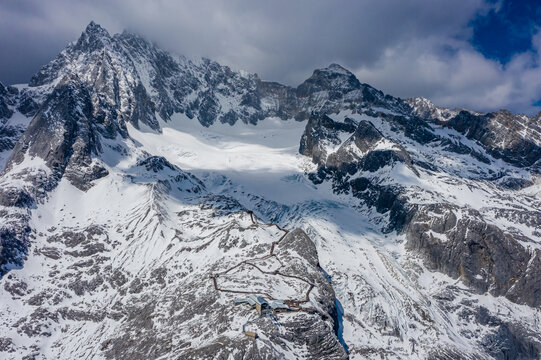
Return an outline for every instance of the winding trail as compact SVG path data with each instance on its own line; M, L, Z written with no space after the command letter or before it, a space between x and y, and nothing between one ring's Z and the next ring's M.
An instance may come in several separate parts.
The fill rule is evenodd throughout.
M211 280L212 279L215 290L228 293L249 294L262 294L272 300L276 300L274 297L267 293L238 290L232 290L220 288L217 282L218 277L227 274L233 270L243 265L249 265L256 269L263 274L279 276L298 280L307 284L308 288L306 293L304 299L284 299L284 302L299 306L298 305L309 302L309 296L315 285L307 280L298 276L294 275L285 274L279 271L285 266L274 252L276 246L285 238L289 231L274 223L269 224L264 224L269 227L274 226L284 233L278 240L271 243L269 254L263 256L244 260L229 268L224 271L210 275ZM265 271L255 264L253 262L265 260L270 258L274 257L280 264L279 268L273 271ZM249 214L253 225L258 225L253 213L253 211L248 210L245 212ZM313 308L301 308L301 310L308 311L313 311Z

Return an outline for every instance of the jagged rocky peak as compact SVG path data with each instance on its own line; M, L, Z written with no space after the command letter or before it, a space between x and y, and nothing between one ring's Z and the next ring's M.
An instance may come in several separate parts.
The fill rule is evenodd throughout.
M3 170L12 150L19 139L26 129L30 121L28 117L33 116L37 110L38 105L23 85L21 90L14 86L5 86L0 82L0 172Z
M541 173L541 127L534 117L530 117L519 114L514 114L506 110L501 110L497 112L485 114L478 114L463 110L442 125L454 129L468 138L475 141L485 148L490 155L497 159L501 159L508 163L518 167L528 167L537 173Z
M127 32L110 36L107 31L94 23L90 23L76 43L71 44L54 60L39 71L30 82L30 86L39 86L53 83L68 72L78 73L95 97L111 114L109 118L120 117L123 122L130 122L137 128L139 123L144 123L159 132L158 116L165 121L169 120L174 113L184 113L191 118L196 117L203 125L208 126L217 121L232 124L239 121L255 123L266 116L269 110L263 111L257 92L257 78L252 75L245 76L215 62L205 59L195 63L182 57L175 57L153 45L141 37Z
M5 85L0 82L0 122L4 123L17 111L27 116L33 115L37 106L32 98L23 86L21 91L15 86Z
M434 105L430 100L423 98L412 98L404 101L411 107L412 114L431 123L436 123L444 127L453 129L464 135L469 139L473 140L481 146L492 156L497 159L501 159L510 164L520 167L528 167L539 174L541 166L541 126L539 122L539 115L533 116L528 116L521 114L514 114L506 109L488 113L481 113L465 109L457 108L453 110Z
M56 86L15 147L8 161L4 172L10 172L16 165L20 164L28 157L32 158L36 157L41 158L48 169L43 169L43 175L36 177L36 173L30 172L24 175L34 196L41 197L45 195L42 190L51 190L64 175L75 185L83 189L88 188L91 181L106 175L107 171L96 164L92 157L101 151L99 131L94 117L90 92L77 75L65 76Z
M81 50L85 51L94 51L99 49L103 49L107 45L111 44L112 39L108 31L92 20L88 25L85 30L81 35L74 47Z
M427 119L434 119L444 121L448 120L458 114L459 110L452 110L437 106L433 102L426 98L422 97L418 97L414 98L410 98L405 100L406 103L412 107L413 113L420 117Z
M55 59L43 67L30 79L29 86L33 87L45 85L57 80L63 75L70 71L77 71L74 67L77 60L80 65L88 65L78 71L84 73L88 68L89 58L96 52L100 52L102 56L105 56L104 50L108 46L112 51L113 40L109 33L99 25L92 21L81 34L77 41L69 44ZM93 61L99 60L95 56Z
M307 123L305 131L302 136L299 151L303 155L311 157L313 162L326 171L337 171L342 174L347 173L354 174L359 171L365 171L374 172L383 167L392 165L397 162L404 163L415 171L412 160L406 151L399 145L386 137L369 121L362 119L353 119L348 117L333 119L324 114L313 114Z
M325 68L315 70L312 76L303 83L297 87L296 92L300 107L299 111L296 117L299 120L304 120L309 118L311 112L315 111L321 113L336 114L343 110L349 110L354 113L362 112L370 110L375 111L379 111L384 110L404 114L410 110L401 99L387 95L380 91L365 83L361 83L353 73L342 66L337 64L332 64Z
M310 78L309 78L297 88L297 95L301 97L309 96L311 94L318 92L331 90L346 93L351 91L361 89L361 82L355 77L355 75L340 65L336 64L332 64L325 68L315 70Z
M126 124L131 123L137 128L141 122L158 131L159 127L155 112L155 106L141 80L141 76L128 52L116 38L110 36L107 31L95 23L91 23L82 34L78 41L67 46L55 59L45 66L31 79L30 86L54 86L67 76L77 76L81 84L86 87L90 94L95 114L96 121L105 127L104 136L111 138L115 137L117 133L127 137Z
M343 73L343 74L348 76L352 75L352 72L346 69L346 68L341 65L336 63L332 63L325 69L323 70L331 71L337 73Z
M160 130L158 118L168 122L175 113L183 113L190 118L195 118L206 127L218 122L234 125L238 121L255 124L266 117L277 116L283 119L294 117L298 120L306 120L312 111L336 113L343 109L355 109L360 105L393 106L397 99L387 97L380 91L360 82L354 74L337 64L332 64L326 68L315 70L312 76L295 89L278 83L261 81L257 75L238 72L209 59L193 62L183 57L173 56L138 36L127 32L111 36L105 29L91 21L77 42L70 44L51 62L42 68L30 81L30 87L53 85L68 73L77 73L88 87L95 99L106 112L102 116L109 119L121 118L119 123L131 123L137 128L140 122L156 130Z

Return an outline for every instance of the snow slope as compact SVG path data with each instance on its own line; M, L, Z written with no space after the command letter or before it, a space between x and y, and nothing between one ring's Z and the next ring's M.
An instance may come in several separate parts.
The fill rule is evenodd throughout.
M188 169L202 179L210 191L231 196L266 220L278 220L282 226L301 227L313 238L317 246L321 265L331 278L338 300L344 308L343 337L349 349L351 358L362 358L369 353L383 353L389 358L405 356L412 358L426 358L442 344L463 354L471 354L472 358L483 357L482 352L475 352L476 340L482 333L471 336L471 327L466 320L430 300L452 287L458 293L454 303L467 300L485 306L495 313L524 313L520 323L534 331L539 331L539 312L524 306L514 304L503 298L494 298L487 295L473 295L458 282L442 274L427 270L421 262L406 251L404 238L395 234L383 234L378 224L381 216L356 202L349 196L335 194L326 182L316 186L307 178L307 172L314 171L314 165L298 154L298 141L305 125L293 120L266 119L257 125L238 124L234 126L219 124L205 127L180 115L162 126L163 134L130 129L130 134L148 152L159 154L184 169ZM458 182L445 173L422 172L419 178L405 168L399 175L394 168L381 180L396 182L414 188L417 200L421 202L433 201L435 193L459 206L471 205L478 209L506 205L505 201L499 201L490 190L476 191L477 183L464 180ZM335 115L335 119L345 116L357 117L349 113ZM368 118L376 124L381 124L381 118ZM536 242L528 246L540 246ZM446 176L451 181L442 181Z

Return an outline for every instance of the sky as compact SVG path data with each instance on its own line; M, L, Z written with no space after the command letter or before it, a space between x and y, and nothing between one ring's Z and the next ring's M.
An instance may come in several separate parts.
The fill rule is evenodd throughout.
M235 69L258 73L261 78L296 86L310 76L313 70L336 62L351 70L360 80L392 95L404 98L422 96L441 106L467 108L480 111L494 111L502 108L533 115L541 110L541 7L541 1L483 0L450 1L446 0L278 0L271 1L255 0L92 0L0 0L0 81L6 84L26 83L38 69L52 59L71 41L75 41L92 19L112 33L127 30L141 35L168 51L194 59L204 56Z

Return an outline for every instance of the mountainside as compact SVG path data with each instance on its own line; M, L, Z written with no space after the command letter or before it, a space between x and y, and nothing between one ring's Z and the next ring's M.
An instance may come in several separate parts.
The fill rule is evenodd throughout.
M319 70L296 88L266 81L206 59L195 61L169 54L140 37L126 32L112 35L92 21L82 34L24 85L0 87L0 353L3 358L230 359L539 359L541 348L541 114L530 117L503 111L488 113L437 107L425 98L397 99L359 81L353 74L336 63Z

